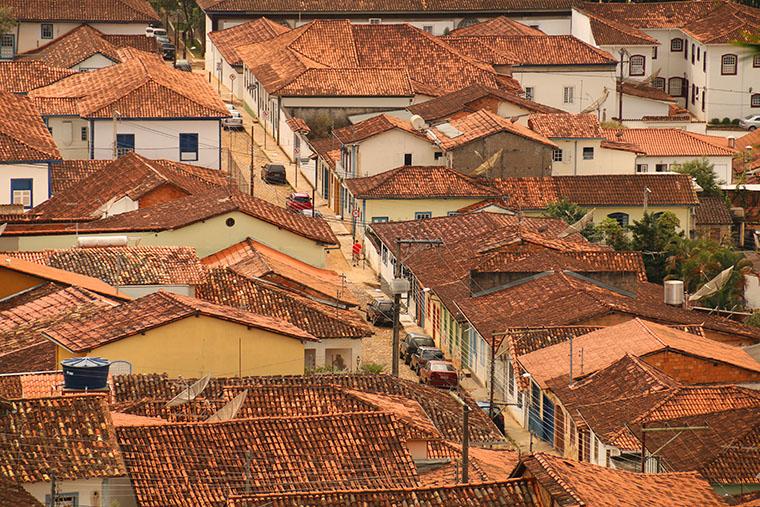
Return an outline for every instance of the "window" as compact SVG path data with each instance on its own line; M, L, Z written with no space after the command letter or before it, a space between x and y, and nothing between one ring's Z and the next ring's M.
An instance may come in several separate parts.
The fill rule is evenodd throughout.
M431 218L432 216L432 212L426 211L424 212L415 212L415 220L419 220Z
M648 164L636 164L636 172L639 173L644 173L648 172Z
M754 108L760 107L760 93L756 93L751 95L750 105Z
M44 23L42 24L41 25L41 39L52 39L53 37L53 24L48 23Z
M456 211L448 211L447 214L447 216L456 216L460 215L460 212Z
M698 90L696 86L692 83L691 88L691 102L693 106L695 103L697 91Z
M683 91L684 83L683 79L679 77L673 77L668 80L668 94L675 97L679 97L683 96L684 90Z
M737 56L733 54L729 54L721 56L721 75L737 75Z
M434 158L435 160L439 160L443 155L443 153L441 152L435 152L434 154Z
M33 195L32 196L33 182L32 178L24 178L20 179L11 179L10 183L11 197L11 204L20 204L27 208L31 208Z
M180 161L198 161L198 134L194 133L180 133L179 142L180 140Z
M671 40L671 52L679 52L683 51L684 46L683 45L683 39L677 38L675 38Z
M655 171L658 172L667 172L668 168L668 164L656 164L655 167Z
M707 51L705 51L703 55L703 72L706 72L707 58Z
M665 90L666 82L665 78L660 77L656 77L658 78L653 79L652 84L653 87L664 91Z
M695 62L695 45L693 42L691 45L691 60L692 66Z
M760 55L755 55L753 58L753 67L756 68L760 68Z
M562 162L563 160L563 150L561 149L554 149L553 152L553 161L558 162Z
M583 150L583 159L586 160L593 160L594 158L594 148L592 147L584 147Z
M0 38L0 59L13 59L15 55L15 35L11 34L3 34Z
M380 24L382 23L382 19L380 18L369 18L369 23L372 24Z
M701 99L701 109L703 113L705 111L706 91L707 90L703 89Z
M632 76L643 76L645 73L645 57L642 55L632 55L629 60L629 74Z
M120 157L126 154L135 150L135 134L117 134L117 157Z
M60 493L55 495L55 501L51 503L50 495L49 494L45 496L45 505L55 505L55 507L79 507L79 493Z
M657 46L654 46L652 49L652 59L655 60L657 59L658 54L658 50Z
M379 216L375 217L372 217L371 220L372 223L385 223L389 221L389 218L386 216Z
M525 98L529 100L534 100L535 95L534 91L534 87L525 87Z
M86 142L87 140L88 142L88 127L81 127L81 140Z
M687 60L688 60L689 53L688 52L688 44L687 46L684 40L684 59Z
M429 25L424 25L422 30L428 33L431 34L433 33L433 26Z
M615 212L617 213L612 213L607 215L609 219L610 218L616 221L623 227L627 226L629 222L629 215L625 213L619 212Z
M697 50L697 61L700 61L701 51L701 49L698 45Z
M411 153L407 153L405 154L404 155L404 165L408 166L412 165L412 155Z
M574 87L564 87L563 96L563 103L568 104L572 104L574 99Z

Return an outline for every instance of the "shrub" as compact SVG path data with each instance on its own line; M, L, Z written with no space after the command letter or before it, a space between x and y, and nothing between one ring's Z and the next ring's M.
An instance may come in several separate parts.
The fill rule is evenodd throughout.
M727 117L724 117L722 120L722 124L725 125L730 125L731 123L731 119Z
M741 121L737 118L736 118L731 121L732 126L733 125L739 125L739 121Z
M756 327L760 327L760 312L754 312L745 322L746 325Z
M710 120L710 124L712 124L716 125L720 124L720 119L718 118L714 118Z
M372 363L365 363L360 366L360 371L363 373L375 374L379 374L383 373L386 367L384 364Z

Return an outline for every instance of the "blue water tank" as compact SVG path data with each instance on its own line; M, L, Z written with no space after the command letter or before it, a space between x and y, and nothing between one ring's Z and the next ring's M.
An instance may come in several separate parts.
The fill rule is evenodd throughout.
M64 388L74 390L101 390L107 388L107 383L110 361L96 357L78 357L64 360L61 362L64 378Z

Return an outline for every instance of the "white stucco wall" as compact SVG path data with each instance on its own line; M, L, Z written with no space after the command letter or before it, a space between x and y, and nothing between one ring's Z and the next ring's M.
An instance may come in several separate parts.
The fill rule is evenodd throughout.
M55 142L63 159L68 160L84 160L89 159L89 122L79 117L73 117L48 117L46 121ZM87 140L82 140L82 128L87 129L86 136Z
M71 67L74 70L90 70L103 68L111 66L117 63L113 61L99 53L94 55Z
M41 39L41 23L37 22L23 22L18 25L16 33L17 45L17 53L33 50L45 44L46 44L78 27L82 23L53 23L53 39ZM106 34L133 35L144 35L147 24L143 23L90 23L90 25ZM87 16L84 12L82 16Z
M639 156L636 160L636 164L647 164L648 167L646 172L652 173L656 172L656 164L668 164L668 170L674 170L669 166L680 164L697 159L706 158L714 167L714 171L717 177L720 181L727 182L731 182L731 177L732 157L680 157L672 156L668 157L656 156Z
M577 175L633 174L635 174L636 153L631 152L601 148L601 140L585 139L551 139L563 150L563 161L552 161L552 176ZM583 148L594 148L594 158L586 161L583 156Z
M198 133L198 160L193 161L187 160L181 161L191 164L216 169L220 169L220 120L177 120L118 120L117 125L117 134L131 133L135 135L135 152L150 159L166 159L180 162L179 145L179 133ZM92 159L107 160L113 159L113 121L105 120L94 120L94 135L93 142L94 148Z
M567 35L571 34L571 16L560 14L549 14L542 16L522 16L516 15L509 17L528 26L532 26L536 27L540 30L549 35Z
M32 179L32 205L35 206L47 200L49 196L49 172L47 163L41 164L0 164L0 204L11 204L11 179Z
M412 154L412 165L428 166L435 165L445 165L445 157L441 156L437 161L434 154L442 151L431 142L413 134L398 129L394 129L387 132L369 138L361 142L358 147L357 177L371 176L404 165L404 154Z
M573 113L579 113L603 96L605 89L609 91L607 99L601 106L599 112L599 119L610 118L616 114L616 79L613 70L584 70L579 65L578 68L568 67L538 67L529 69L519 68L514 69L513 76L523 87L532 87L534 91L533 100L537 102ZM568 104L564 103L564 87L574 87L573 102Z
M652 116L661 117L669 115L669 103L630 95L623 95L623 117L624 121L629 120L639 120L643 117L648 116ZM616 105L613 116L618 117L618 109Z

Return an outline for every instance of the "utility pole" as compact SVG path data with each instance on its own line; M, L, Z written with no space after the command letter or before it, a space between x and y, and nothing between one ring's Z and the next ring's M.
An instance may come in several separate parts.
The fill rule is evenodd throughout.
M250 450L245 450L245 476L246 474L245 483L245 493L248 494L251 492L251 464L253 455Z
M118 157L117 136L117 120L120 114L117 110L114 110L112 114L112 132L113 158L115 161Z
M316 205L315 196L317 183L318 173L318 157L314 157L314 178L312 192L312 205L314 209L316 209Z
M569 343L569 384L573 384L573 336L574 335L570 334Z
M426 240L408 239L403 239L397 238L395 252L394 279L391 288L394 296L393 313L393 324L392 347L391 353L392 359L392 375L398 377L399 373L399 336L400 326L399 322L400 314L400 305L401 287L396 286L401 277L401 266L400 249L402 244L416 244L438 246L442 245L443 241L439 239Z
M626 51L621 48L619 52L620 58L620 66L618 82L618 121L622 123L623 117L623 89L624 67L624 59Z
M179 17L179 8L175 13L175 23L174 30L175 48L173 60L173 66L177 67L176 64L178 47Z
M255 167L254 160L255 155L254 144L254 126L252 123L251 127L250 144L250 162L249 166L250 178L250 195L254 196Z
M643 209L644 214L646 215L648 207L648 194L652 192L651 191L647 186L644 190Z
M495 364L495 354L496 356L495 338L492 333L492 337L490 346L491 350L490 365L489 392L489 417L493 422L494 412L494 398Z
M56 507L57 486L55 473L50 473L51 480L50 499L50 506L48 507Z
M469 483L469 416L470 408L468 404L464 403L463 406L463 427L462 450L462 461L463 465L462 476L462 483Z

